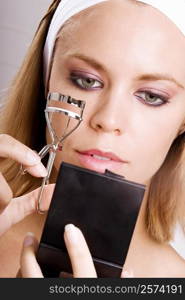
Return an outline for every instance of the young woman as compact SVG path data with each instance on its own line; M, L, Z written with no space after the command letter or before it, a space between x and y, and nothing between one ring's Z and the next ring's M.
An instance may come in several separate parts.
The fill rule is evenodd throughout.
M46 175L46 171L38 156L33 150L39 151L50 139L44 117L45 98L48 92L56 92L86 101L83 121L78 129L68 137L61 152L57 154L52 175L54 183L61 161L102 172L106 169L124 176L128 179L146 185L146 191L127 258L123 268L122 277L128 276L128 272L132 272L134 277L185 277L185 261L172 247L169 242L174 239L174 231L177 224L184 226L185 168L185 69L183 65L185 48L185 22L181 14L185 6L185 0L162 4L158 1L113 0L85 1L55 0L42 20L24 63L11 88L8 103L3 115L0 156L8 158L1 161L1 170L7 181L1 175L1 200L2 212L0 216L1 234L0 247L1 277L14 277L18 271L22 242L27 231L34 232L36 239L30 233L25 240L21 256L21 272L23 277L37 277L42 275L34 255L44 224L45 216L37 214L36 209L39 187L41 182L38 178ZM88 247L80 230L68 223L64 236L72 264L74 277L95 277L96 273ZM48 185L44 198L43 209L48 207L53 189L53 185ZM17 176L21 162L31 175ZM61 124L57 122L57 134L61 129ZM42 62L44 51L44 65Z

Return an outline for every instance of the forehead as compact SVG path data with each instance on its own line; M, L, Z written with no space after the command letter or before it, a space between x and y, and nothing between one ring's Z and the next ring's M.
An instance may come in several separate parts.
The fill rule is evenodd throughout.
M185 81L185 69L182 64L185 58L185 38L176 26L164 15L159 11L152 7L133 0L111 0L109 1L100 3L87 9L75 16L61 32L57 45L57 51L59 54L64 52L70 54L76 51L84 52L99 60L103 60L105 64L110 65L114 56L114 64L124 62L126 57L128 62L134 58L134 62L135 69L144 63L148 65L154 64L158 65L167 72L172 72L180 79ZM153 70L157 72L159 70Z

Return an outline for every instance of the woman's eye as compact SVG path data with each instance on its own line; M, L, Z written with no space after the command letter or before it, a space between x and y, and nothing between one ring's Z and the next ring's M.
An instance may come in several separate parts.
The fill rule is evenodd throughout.
M136 95L138 97L148 105L153 106L160 106L168 102L168 98L167 100L164 96L160 95L147 91L142 91L144 92L137 92Z
M88 77L83 77L79 75L71 75L70 78L73 83L79 87L83 89L96 89L101 88L103 84L99 81L95 79Z

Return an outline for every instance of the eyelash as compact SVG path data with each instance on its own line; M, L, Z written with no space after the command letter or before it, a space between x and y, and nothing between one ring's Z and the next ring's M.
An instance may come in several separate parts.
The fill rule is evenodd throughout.
M157 93L155 93L149 90L144 90L140 91L136 93L135 94L137 98L138 98L147 105L149 106L158 107L166 104L169 103L169 98L168 98ZM152 104L148 102L142 97L141 98L141 94L144 94L144 97L149 96L156 97L156 99L161 101L161 103L157 104Z
M94 78L75 73L71 73L69 79L76 87L85 91L91 91L96 90L103 87L104 86L102 82L97 80ZM140 91L135 93L135 96L146 105L154 107L158 107L166 104L170 102L169 101L168 97L163 96L157 93L155 93L149 90L142 90ZM99 83L99 86L97 87L87 88L82 86L82 81L81 83L77 82L80 80L92 80ZM156 99L161 101L161 103L159 104L152 104L148 102L147 103L146 96L156 97ZM142 98L141 96L142 94Z
M99 81L94 78L90 77L87 76L87 77L81 74L71 73L70 76L70 78L69 78L71 82L77 86L79 88L83 90L90 91L97 89L98 89L104 86L102 82ZM94 81L99 83L100 85L99 87L89 88L83 87L81 82L81 84L80 85L77 81L79 80L94 80Z

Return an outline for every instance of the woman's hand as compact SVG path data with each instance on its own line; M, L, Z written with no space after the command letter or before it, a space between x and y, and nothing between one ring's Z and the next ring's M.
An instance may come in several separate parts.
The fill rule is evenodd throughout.
M20 197L14 198L13 197L11 189L2 174L0 172L0 236L4 233L14 224L22 220L28 215L32 213L36 210L36 203L38 198L39 192L39 188L33 191L26 195ZM42 177L46 176L47 172L40 160L40 157L33 151L29 148L13 138L9 135L1 134L0 137L0 158L10 158L16 161L24 166L30 174L36 177ZM43 207L44 210L48 208L53 190L54 185L48 185L45 190L45 193Z
M77 278L84 277L97 277L96 272L90 252L83 235L79 228L69 223L65 228L64 237L65 242L71 262L73 271L73 277ZM35 237L29 232L24 241L22 251L20 263L21 270L20 270L22 278L28 278L43 277L41 270L37 262L35 255L36 251L37 251L38 243Z
M64 238L66 246L71 262L73 273L73 278L93 278L97 277L96 271L93 262L89 249L87 245L84 237L80 229L72 224L69 224L65 226ZM21 255L19 277L28 278L38 278L43 277L42 272L38 264L35 256L38 246L38 242L32 233L28 233L24 241ZM121 275L121 277L134 277L124 270Z

